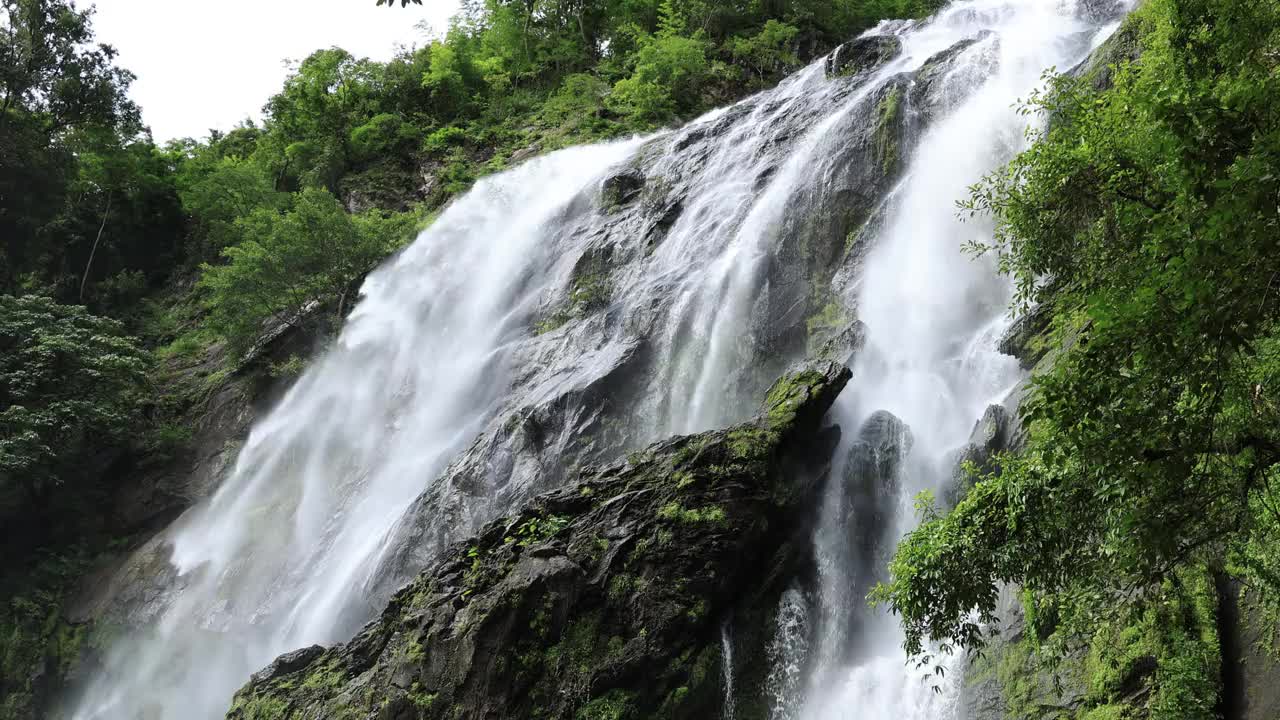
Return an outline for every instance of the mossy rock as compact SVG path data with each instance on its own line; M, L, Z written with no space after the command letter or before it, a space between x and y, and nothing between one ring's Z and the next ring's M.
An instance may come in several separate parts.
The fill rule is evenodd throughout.
M280 658L239 692L227 717L248 720L269 709L279 719L351 717L472 719L504 717L586 720L701 717L718 713L722 696L719 650L721 621L744 603L770 607L759 568L796 536L839 435L822 427L822 420L851 374L832 362L798 368L777 381L756 420L729 429L663 441L604 468L583 468L577 484L538 498L459 545L395 596L382 615L348 644L326 650L312 648Z

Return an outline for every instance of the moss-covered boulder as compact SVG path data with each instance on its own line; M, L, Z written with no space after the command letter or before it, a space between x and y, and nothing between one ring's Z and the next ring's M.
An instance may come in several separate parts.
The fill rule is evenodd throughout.
M824 416L848 380L849 370L833 363L817 363L789 373L772 387L757 419L734 428L664 441L611 466L581 470L579 482L534 500L515 515L489 524L478 536L459 545L395 596L382 615L345 646L305 649L279 659L238 693L228 717L238 720L278 719L541 718L607 719L710 716L724 702L720 626L730 615L768 617L776 601L776 584L826 468L840 432L823 426Z

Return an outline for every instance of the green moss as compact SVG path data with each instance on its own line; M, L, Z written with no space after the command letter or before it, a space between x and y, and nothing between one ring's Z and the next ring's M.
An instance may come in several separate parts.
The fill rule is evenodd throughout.
M615 689L600 697L592 700L582 707L575 715L575 720L630 720L638 717L634 702L634 694L620 689Z
M995 678L1009 717L1038 718L1060 705L1056 683L1077 687L1082 694L1080 711L1073 716L1075 720L1213 720L1221 683L1218 675L1221 661L1216 626L1216 595L1209 574L1204 570L1184 571L1164 584L1160 596L1126 619L1117 619L1096 629L1082 656L1067 656L1052 666L1038 655L1035 619L1040 605L1030 593L1021 594L1027 614L1028 632L1017 642L998 643L990 648L986 660L977 663L967 682L981 682Z
M705 600L699 597L686 613L687 617L692 621L697 622L706 616L708 610Z
M728 436L728 447L734 460L753 462L763 459L774 446L777 439L775 434L770 430L752 425L747 425L733 429ZM794 412L795 406L789 403L795 396L788 396L781 403L777 417L781 421L785 416L787 423ZM772 418L773 405L770 404Z
M405 655L408 660L415 662L420 662L425 656L425 650L423 646L416 638L407 644L405 650Z
M834 300L826 304L814 315L807 320L807 327L810 338L825 332L839 331L846 322L846 314L842 306Z
M610 580L608 586L607 594L610 601L616 604L622 604L627 600L633 589L634 585L634 578L629 573L616 573Z
M0 718L30 717L35 714L33 680L42 677L59 682L75 670L86 646L97 647L110 632L100 638L95 627L67 624L61 612L65 596L89 567L90 557L86 550L74 549L62 554L50 554L19 577L5 577L4 587L10 593L6 601L0 604Z
M1079 716L1079 720L1126 720L1129 716L1130 709L1127 705L1110 704L1099 706L1085 711Z
M899 147L897 137L897 126L902 116L902 90L895 85L891 90L877 105L876 113L874 141L875 157L880 168L886 175L891 173L896 169L899 159Z
M251 697L238 696L232 708L232 713L240 720L285 720L292 716L287 702L279 698L260 695L255 695Z
M313 669L307 674L302 683L302 687L306 689L331 689L339 687L346 681L345 673L336 659L331 659L319 667Z
M686 439L684 444L677 450L673 457L673 466L678 467L683 466L694 460L708 445L708 440L703 437L691 437Z
M542 335L551 333L559 329L568 323L572 318L570 314L559 311L549 316L536 322L534 326L534 331L536 335Z
M665 505L659 510L658 515L661 519L686 524L697 524L701 523L724 524L728 519L722 507L716 506L694 509L685 508L679 503L674 501Z
M580 317L608 304L611 290L607 275L603 273L594 273L578 278L575 282L570 294L570 301L575 315Z
M543 335L557 330L573 320L583 318L608 305L611 298L611 287L608 276L605 272L587 274L575 279L569 291L566 305L557 309L549 315L536 322L534 326L535 335Z
M436 702L438 694L425 692L419 683L415 681L408 692L407 696L411 703L420 709L429 710Z
M524 547L544 541L554 536L570 524L571 518L566 516L552 515L550 516L536 516L527 520L519 525L513 535L504 538L504 544L514 544L519 547Z

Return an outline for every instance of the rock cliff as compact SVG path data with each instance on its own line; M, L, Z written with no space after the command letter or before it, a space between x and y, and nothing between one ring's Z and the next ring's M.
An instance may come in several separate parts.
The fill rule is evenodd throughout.
M228 718L382 718L691 718L719 712L727 688L721 629L733 616L767 622L805 547L804 521L818 483L823 482L840 430L822 426L824 416L851 375L844 366L820 362L788 373L773 386L756 420L729 429L665 440L608 467L581 469L578 482L529 502L517 514L489 523L479 535L458 545L395 596L382 614L348 644L329 649L312 647L281 657L238 693ZM767 671L765 647L739 647L730 672L753 676ZM741 718L764 712L763 683L743 683L740 697L731 697ZM746 628L745 638L769 637L761 628Z

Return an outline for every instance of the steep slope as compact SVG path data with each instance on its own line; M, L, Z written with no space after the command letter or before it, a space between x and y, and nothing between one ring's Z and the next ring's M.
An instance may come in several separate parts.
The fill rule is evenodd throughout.
M328 651L316 646L280 658L239 693L228 717L240 720L271 718L552 718L697 717L718 709L723 700L719 627L733 611L774 605L783 580L794 572L795 541L840 431L821 427L823 418L851 376L845 367L822 362L788 374L774 385L757 419L734 428L666 440L607 468L582 470L579 482L534 500L515 515L489 524L478 536L458 546L394 597L386 610L351 642ZM761 706L756 687L746 689L738 707ZM764 663L763 647L753 662Z

